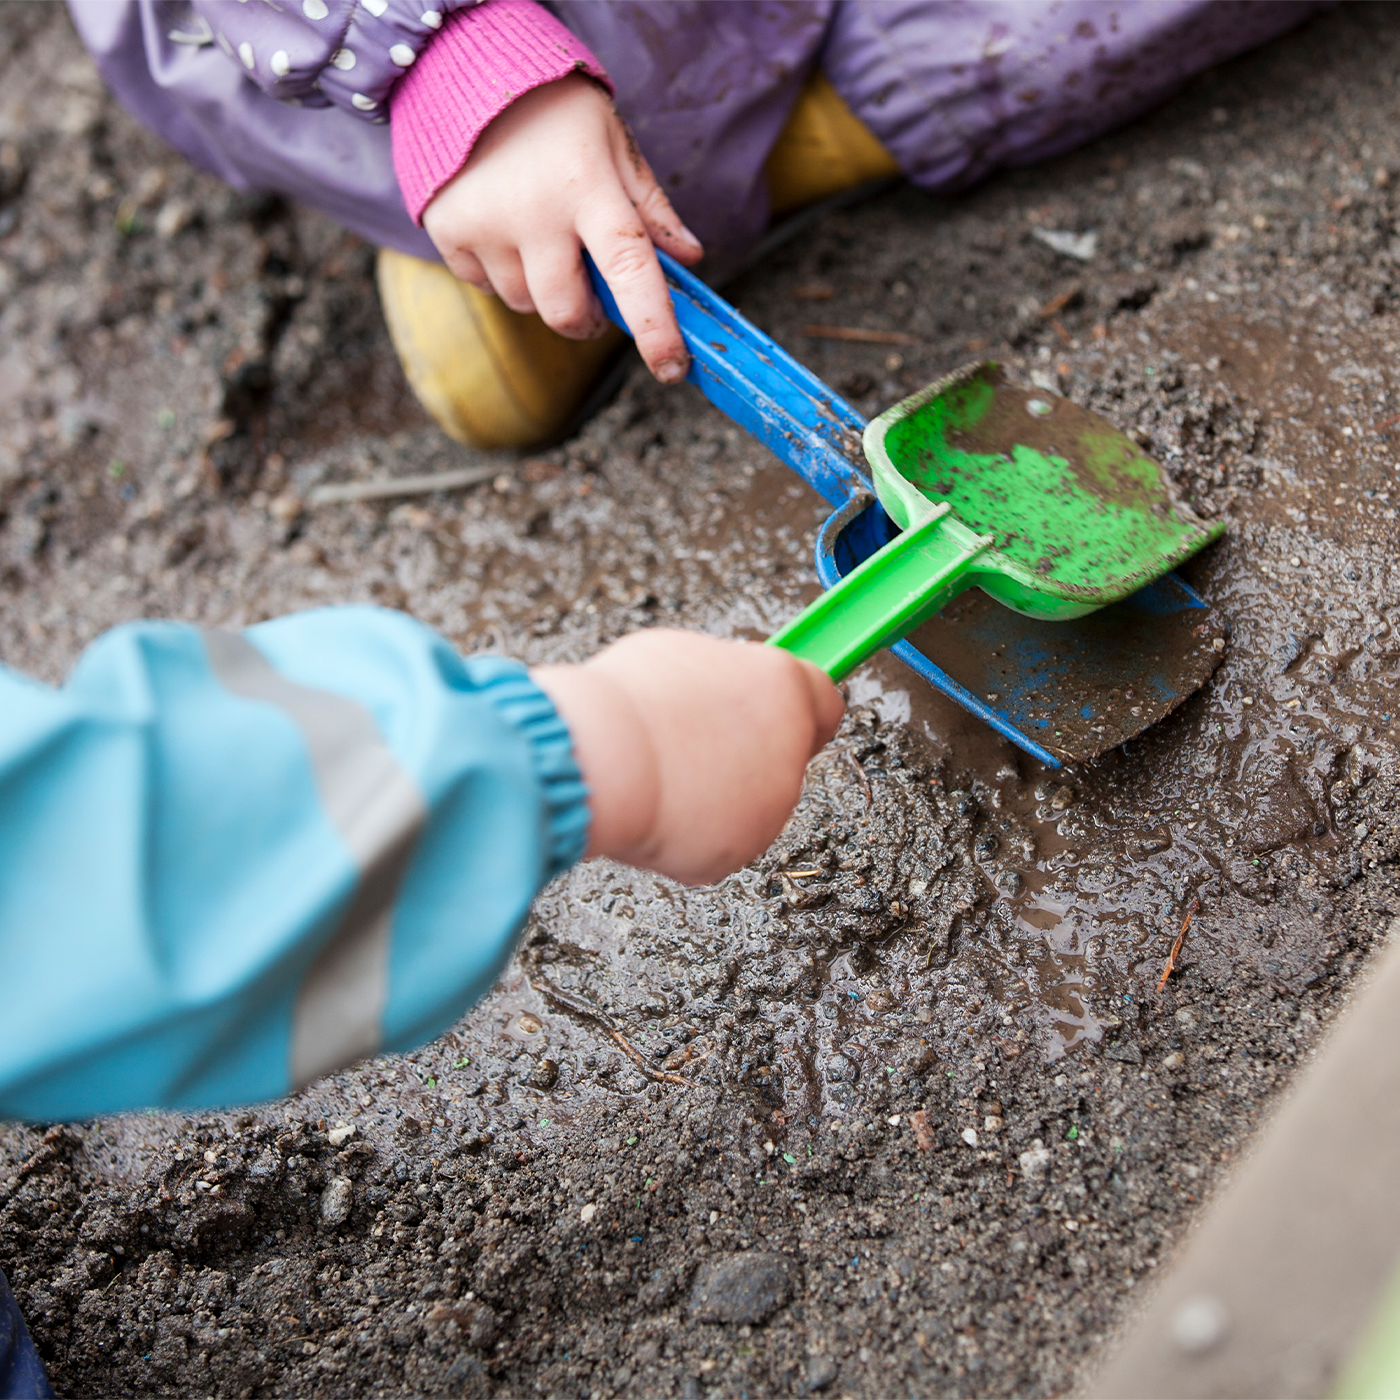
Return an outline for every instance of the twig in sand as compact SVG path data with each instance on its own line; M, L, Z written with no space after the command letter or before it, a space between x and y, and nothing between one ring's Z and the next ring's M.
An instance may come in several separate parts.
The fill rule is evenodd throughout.
M849 749L845 749L844 754L854 769L863 791L865 799L865 805L867 812L871 809L873 802L873 796L868 777L861 763Z
M1194 914L1199 909L1199 900L1194 900L1177 935L1156 989L1159 994L1163 991L1170 975L1175 968L1177 958L1181 951L1184 939Z
M319 485L309 492L307 499L309 505L324 505L429 493L441 490L459 489L493 479L502 473L497 466L475 466L428 474Z
M1400 423L1400 415L1396 415L1375 425L1376 431L1383 431Z
M531 976L531 982L549 1002L562 1010L590 1021L599 1026L619 1047L646 1077L654 1081L672 1083L687 1087L694 1087L694 1082L681 1076L656 1069L629 1042L614 1019L606 1012L581 998L558 987L538 974Z
M1037 315L1043 320L1049 320L1078 302L1082 295L1082 287L1079 283L1075 283L1040 307Z
M897 331L815 324L803 326L803 334L809 337L863 343L901 345L914 345L919 343L918 337L904 332Z

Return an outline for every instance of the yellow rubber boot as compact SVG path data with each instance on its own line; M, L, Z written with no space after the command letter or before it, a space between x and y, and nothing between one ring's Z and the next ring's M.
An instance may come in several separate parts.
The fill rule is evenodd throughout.
M817 71L807 80L786 125L766 160L765 171L773 216L779 217L854 186L900 173L897 161L853 112L822 72Z
M606 363L625 338L615 327L598 340L574 341L556 334L537 315L514 313L499 300L457 280L444 265L381 248L377 268L378 285L386 322L409 384L426 409L451 438L482 448L530 448L556 439L573 419Z

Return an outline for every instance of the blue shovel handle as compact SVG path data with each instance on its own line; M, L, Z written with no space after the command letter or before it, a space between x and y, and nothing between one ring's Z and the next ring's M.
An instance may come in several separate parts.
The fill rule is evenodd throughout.
M672 258L658 249L657 255L670 286L677 322L693 359L687 378L724 412L776 454L833 505L844 505L856 491L872 489L860 439L867 422L817 377ZM584 255L593 286L608 317L630 334L612 294L591 259Z

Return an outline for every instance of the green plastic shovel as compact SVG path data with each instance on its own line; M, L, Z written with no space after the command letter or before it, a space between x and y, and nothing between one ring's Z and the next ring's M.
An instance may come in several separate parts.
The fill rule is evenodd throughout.
M996 362L985 362L960 370L888 410L869 424L862 439L879 500L903 533L873 554L768 640L842 678L877 651L904 637L974 584L1014 611L1045 620L1074 619L1128 597L1223 534L1224 522L1205 523L1174 495L1158 464L1106 420L1060 396L1008 384Z

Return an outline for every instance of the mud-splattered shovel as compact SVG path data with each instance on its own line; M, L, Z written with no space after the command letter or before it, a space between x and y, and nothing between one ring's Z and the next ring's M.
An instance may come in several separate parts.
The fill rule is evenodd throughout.
M1223 522L1208 526L1175 499L1158 465L1104 419L1058 396L1008 384L995 363L970 366L880 414L864 431L864 444L881 504L903 531L861 563L770 639L840 679L879 649L912 633L959 594L974 586L1019 614L1053 623L1077 619L1135 594L1223 533Z
M817 571L829 591L770 640L813 660L839 679L884 645L931 683L1044 763L1092 757L1140 732L1192 693L1214 670L1223 644L1202 600L1170 571L1224 531L1199 520L1173 498L1159 467L1105 420L1056 395L1007 385L994 364L973 366L896 405L869 425L825 385L679 265L661 254L680 326L693 356L690 380L837 506L817 541ZM609 290L590 264L594 285L609 315L623 325ZM861 458L861 429L875 477L873 494ZM915 630L939 665L905 639Z

